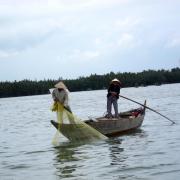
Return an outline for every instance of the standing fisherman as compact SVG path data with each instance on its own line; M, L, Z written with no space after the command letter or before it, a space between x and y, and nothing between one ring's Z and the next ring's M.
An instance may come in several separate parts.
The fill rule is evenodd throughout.
M118 116L118 105L117 101L119 97L120 92L121 82L117 79L113 79L110 84L109 89L108 87L107 102L107 113L106 117L110 118L113 117L113 116L111 112L112 108L112 103L114 108L115 114L115 118L118 118L119 114Z
M65 108L66 109L71 112L71 109L69 105L68 104L68 92L69 92L67 88L63 82L61 81L55 85L55 88L52 93L52 97L54 101L54 102L58 102L64 106Z

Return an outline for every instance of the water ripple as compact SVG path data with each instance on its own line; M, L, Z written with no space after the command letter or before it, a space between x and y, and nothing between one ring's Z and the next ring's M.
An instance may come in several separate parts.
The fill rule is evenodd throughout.
M49 110L51 103L51 99L50 95L12 98L5 98L1 99L0 134L0 157L1 161L0 168L0 179L5 180L22 180L31 178L37 180L41 179L48 180L68 179L73 180L80 179L78 180L111 179L115 180L124 179L141 179L145 180L156 179L163 179L168 180L180 178L180 165L179 161L180 157L179 151L180 147L180 138L179 134L180 130L180 93L179 95L180 84L170 84L172 85L154 86L135 88L123 88L121 93L125 96L136 100L142 102L147 98L147 105L166 115L178 123L173 125L165 119L147 109L144 123L139 131L119 137L111 138L107 139L109 140L96 142L90 144L78 143L70 143L64 137L60 136L60 144L54 148L51 142L56 130L49 122L50 119L56 119L56 115ZM76 115L82 119L88 119L88 116L98 117L104 113L106 108L106 90L82 92L71 93L71 106ZM139 106L123 99L119 99L119 106L120 111L131 109Z

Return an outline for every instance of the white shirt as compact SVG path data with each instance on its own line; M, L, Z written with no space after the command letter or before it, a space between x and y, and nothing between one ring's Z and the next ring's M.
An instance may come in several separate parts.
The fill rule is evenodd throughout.
M55 101L58 101L65 106L68 106L68 95L67 91L63 89L61 90L60 90L57 88L55 88L52 93L52 96Z

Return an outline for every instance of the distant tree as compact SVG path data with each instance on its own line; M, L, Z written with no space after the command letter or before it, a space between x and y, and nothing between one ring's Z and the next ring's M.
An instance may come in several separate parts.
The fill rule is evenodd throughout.
M37 80L32 81L32 80L25 79L21 81L17 81L11 82L7 81L3 82L0 82L0 97L14 97L19 96L36 95L45 94L49 93L49 89L54 87L54 86L58 81L63 80L71 92L76 91L96 90L101 89L107 88L109 84L112 79L117 78L122 82L122 86L125 87L141 86L154 85L158 85L168 83L180 83L180 68L177 67L170 70L147 70L142 72L136 73L125 72L123 73L118 72L118 73L111 72L104 75L91 74L89 77L84 77L82 76L76 79L64 79L60 77L56 80L52 80L50 79L37 81Z

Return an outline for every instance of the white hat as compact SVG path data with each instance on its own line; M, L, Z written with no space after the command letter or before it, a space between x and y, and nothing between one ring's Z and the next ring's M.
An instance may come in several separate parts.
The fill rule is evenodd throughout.
M61 81L62 82L58 82L55 86L55 88L62 89L66 90L67 88L63 82Z
M112 82L117 82L121 84L121 82L117 79L116 78L111 81Z

